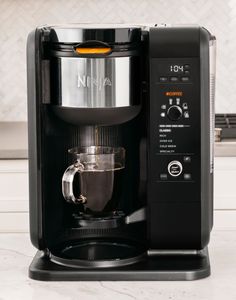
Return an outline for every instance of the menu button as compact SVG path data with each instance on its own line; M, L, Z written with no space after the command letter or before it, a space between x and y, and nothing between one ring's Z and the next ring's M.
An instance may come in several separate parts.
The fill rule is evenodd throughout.
M168 78L163 76L159 78L159 81L162 82L167 82L168 80Z
M190 80L191 79L187 76L183 76L185 77L181 77L181 81L184 82L189 82Z
M179 78L175 76L171 76L173 77L170 77L170 81L173 82L178 82Z

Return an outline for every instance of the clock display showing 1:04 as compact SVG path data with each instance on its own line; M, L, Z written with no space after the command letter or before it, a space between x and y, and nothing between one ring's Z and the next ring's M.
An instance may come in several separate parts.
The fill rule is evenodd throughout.
M184 71L184 66L183 65L179 65L175 64L176 65L171 65L169 66L169 70L171 73L175 73L175 74L179 73L183 73Z

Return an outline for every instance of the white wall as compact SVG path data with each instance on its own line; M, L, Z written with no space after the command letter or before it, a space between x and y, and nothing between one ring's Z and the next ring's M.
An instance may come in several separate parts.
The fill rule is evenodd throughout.
M38 25L45 24L75 22L116 23L197 23L206 27L217 36L218 46L217 90L216 95L217 102L216 107L216 112L236 112L236 102L232 94L232 87L234 87L236 80L236 57L235 53L236 43L236 1L232 0L158 0L101 0L97 1L93 0L6 0L0 0L0 121L26 121L26 40L28 33Z

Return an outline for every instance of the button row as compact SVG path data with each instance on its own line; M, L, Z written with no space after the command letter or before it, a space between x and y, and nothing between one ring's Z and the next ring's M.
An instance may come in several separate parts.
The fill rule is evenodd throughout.
M190 173L187 173L183 174L183 179L186 180L191 180L192 178L191 174ZM161 174L160 175L160 180L164 180L162 181L167 180L168 180L168 174L164 173L163 173Z
M178 81L184 82L188 82L190 81L190 77L186 76L179 77L175 76L172 76L168 78L169 77L161 76L159 79L159 81L163 83L164 82L180 82Z

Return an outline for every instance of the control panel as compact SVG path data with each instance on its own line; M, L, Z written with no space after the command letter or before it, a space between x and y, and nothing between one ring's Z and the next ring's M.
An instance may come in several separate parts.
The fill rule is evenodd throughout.
M153 249L199 249L208 242L210 223L212 219L208 214L211 208L209 200L213 198L210 192L210 177L209 132L210 128L209 123L210 116L209 103L209 66L208 53L209 41L207 37L208 33L204 29L197 27L167 27L165 28L151 28L149 32L149 87L150 92L148 114L149 125L148 130L148 160L147 177L148 235L149 247Z
M154 186L158 187L158 182L163 183L191 183L198 182L200 171L199 161L200 153L200 103L199 74L199 60L196 58L188 58L164 59L152 58L151 74L152 82L150 118L151 145L150 149L151 157L153 164L156 168L152 170L153 182Z

